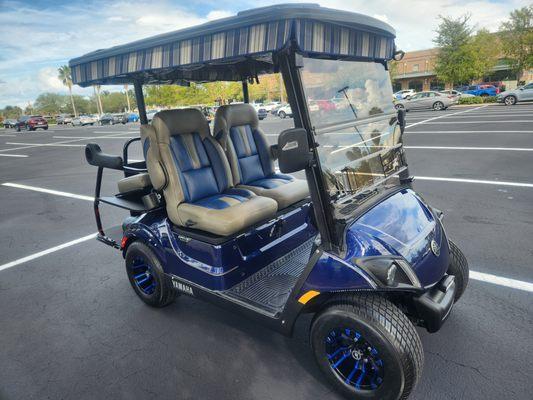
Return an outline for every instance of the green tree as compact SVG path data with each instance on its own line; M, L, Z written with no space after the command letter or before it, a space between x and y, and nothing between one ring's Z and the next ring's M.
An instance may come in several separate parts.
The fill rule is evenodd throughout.
M521 73L525 70L533 67L533 5L515 10L511 12L508 21L502 23L500 27L500 36L505 56L510 60L511 68L519 81Z
M481 78L488 75L496 64L501 53L501 45L495 34L491 33L485 29L481 29L473 36L465 46L469 64L467 65L466 72L466 79L470 81Z
M469 64L471 60L471 49L467 46L470 40L472 33L472 29L469 24L470 16L465 15L456 19L449 17L439 16L440 22L436 31L437 37L433 40L439 49L439 53L436 62L435 71L439 79L452 84L461 83L467 81L470 75L468 72L470 68Z
M2 115L4 119L10 118L15 119L19 117L23 114L23 110L20 107L16 106L11 106L7 105L4 109L0 110L0 115Z
M52 93L41 93L37 98L34 103L34 107L39 113L47 115L54 115L58 114L66 108L67 100L66 96L60 94Z
M68 87L71 100L72 107L74 115L77 116L77 112L76 107L74 103L74 99L72 93L72 88L73 82L72 84L71 70L69 66L68 65L64 65L58 68L58 77L64 85Z

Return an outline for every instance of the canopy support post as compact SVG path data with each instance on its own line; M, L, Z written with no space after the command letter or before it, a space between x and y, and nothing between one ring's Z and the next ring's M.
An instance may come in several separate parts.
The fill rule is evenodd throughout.
M244 103L249 103L249 97L248 82L245 80L243 80L242 83L243 93L243 97Z
M148 124L147 116L146 114L146 110L142 88L142 85L140 81L135 81L134 84L134 88L137 105L137 106L139 113L140 124L144 125Z

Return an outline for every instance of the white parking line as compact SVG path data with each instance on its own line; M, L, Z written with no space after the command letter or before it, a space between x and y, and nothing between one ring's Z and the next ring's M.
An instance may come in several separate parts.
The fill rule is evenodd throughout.
M533 183L523 183L503 181L476 180L474 179L450 178L438 177L416 176L415 177L416 180L437 181L449 182L466 183L483 184L501 186L527 187L533 188Z
M448 114L448 113L435 117L408 125L407 124L406 129L411 127L414 126L422 124L435 120L451 116L456 115L462 114L487 107L489 105L486 105L474 108L473 108L453 113Z
M448 146L402 146L406 149L418 149L441 150L473 150L496 151L533 151L533 148L514 148L492 147L470 147Z
M515 289L531 292L533 292L533 283L508 278L476 271L470 271L469 274L470 279L478 280L481 281L501 286L509 287Z
M94 201L93 197L82 195L65 192L32 186L6 182L1 184L3 186L9 187L29 190L44 193L65 197L73 198L83 200L90 201Z
M27 256L7 263L0 266L0 271L8 269L13 267L27 262L61 250L95 238L96 233L82 237L59 245Z
M411 134L430 134L434 133L443 134L451 133L455 134L472 133L479 133L483 134L492 133L533 133L533 130L487 130L459 130L447 131L449 130L443 131L444 130L438 131L413 131L405 132Z
M8 134L0 134L0 137L15 137L18 135Z
M38 146L67 147L85 147L85 145L83 144L65 144L57 143L59 144L53 143L32 143L30 144L34 146ZM6 144L11 145L29 145L30 143L7 142L6 142Z
M24 158L28 157L28 155L12 154L0 154L0 157L13 157Z
M502 123L524 123L529 122L533 123L533 120L476 120L472 121L470 120L468 121L438 121L426 122L427 125L436 124L484 124L491 123L489 124Z
M83 137L81 136L53 136L53 138L57 138L61 139L66 138L72 138L77 139L77 141L87 140L102 139L126 139L135 138L139 136L100 136L102 137L94 136ZM279 135L274 135L277 136Z

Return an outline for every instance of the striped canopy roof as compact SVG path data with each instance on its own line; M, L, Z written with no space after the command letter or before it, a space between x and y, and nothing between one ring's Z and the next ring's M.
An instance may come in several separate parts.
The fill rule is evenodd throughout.
M100 84L122 84L137 81L148 84L194 81L208 81L241 80L274 70L273 54L293 44L299 52L309 56L327 58L378 61L391 59L395 50L394 42L395 32L388 24L360 14L338 11L309 4L288 4L267 7L241 12L235 16L211 22L195 27L177 31L103 50L98 50L70 61L73 82L81 86Z

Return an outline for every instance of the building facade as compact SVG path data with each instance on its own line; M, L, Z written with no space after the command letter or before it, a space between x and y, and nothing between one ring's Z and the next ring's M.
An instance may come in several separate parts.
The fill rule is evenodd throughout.
M437 48L422 50L407 52L402 60L395 63L394 69L392 73L393 79L393 87L394 91L412 89L417 91L438 90L450 89L445 83L438 80L434 70L438 52ZM518 83L514 75L505 60L501 59L496 65L490 75L481 80L483 82L503 82L507 88L511 89L516 88ZM533 70L523 72L520 81L527 83L533 81Z

